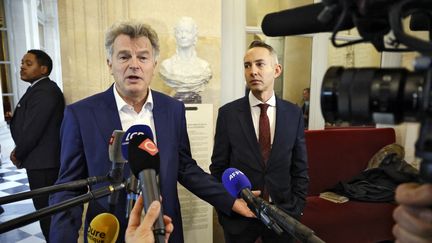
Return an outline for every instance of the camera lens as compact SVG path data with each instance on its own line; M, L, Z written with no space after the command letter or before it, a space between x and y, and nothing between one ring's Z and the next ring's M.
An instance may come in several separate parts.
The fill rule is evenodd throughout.
M411 72L402 68L391 68L387 69L371 68L354 68L330 67L326 73L323 80L321 92L321 108L324 118L328 122L333 123L343 121L349 122L353 125L358 125L376 123L392 124L399 123L403 121L416 121L420 113L423 94L423 85L425 78L425 74L420 72Z

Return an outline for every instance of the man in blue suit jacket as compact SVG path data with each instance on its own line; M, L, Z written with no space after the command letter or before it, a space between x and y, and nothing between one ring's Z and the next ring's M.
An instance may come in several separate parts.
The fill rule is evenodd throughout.
M249 94L220 108L217 121L212 161L210 168L211 173L220 181L224 171L229 167L233 167L243 172L250 179L253 190L261 190L261 194L269 195L269 200L277 206L295 218L299 218L305 205L308 181L303 119L302 112L300 108L293 104L275 97L273 88L275 79L282 73L281 65L278 64L277 55L271 46L259 41L255 41L249 47L244 58L245 77L247 85L250 90ZM257 219L246 218L239 215L227 216L219 212L219 221L223 227L226 243L253 243L259 238L265 242L278 243L292 242L292 237L286 233L281 236L276 235ZM269 130L271 147L269 157L262 154L259 142L259 130L260 104L268 104L267 114L270 126Z
M105 44L108 55L107 63L116 83L107 90L70 105L66 109L61 131L61 164L58 183L63 183L92 176L106 175L110 170L112 165L108 157L108 143L113 130L120 129L125 130L135 124L146 124L151 127L160 153L160 189L163 200L163 212L172 219L174 230L171 235L170 242L183 242L182 222L177 189L177 181L196 195L210 203L226 214L230 214L232 209L244 215L252 217L252 212L248 210L244 202L231 197L217 180L203 171L191 157L190 146L186 126L184 103L149 88L154 73L159 47L157 34L150 26L140 23L123 22L113 25L106 35ZM51 238L53 242L76 242L81 224L82 207L76 207L53 216L51 227ZM114 213L120 222L121 228L117 242L123 242L125 229L127 224L125 217L126 193L122 190ZM97 215L108 210L107 197L89 202L85 226ZM84 193L77 191L55 193L50 200L51 205ZM130 175L127 163L124 169L126 178ZM107 184L93 186L94 189Z

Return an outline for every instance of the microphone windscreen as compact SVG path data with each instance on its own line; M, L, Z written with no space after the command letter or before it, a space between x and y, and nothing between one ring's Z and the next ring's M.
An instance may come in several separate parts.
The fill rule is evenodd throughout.
M136 177L139 178L139 173L146 169L154 169L158 174L159 170L160 162L159 151L156 145L148 135L136 135L131 138L129 142L128 149L129 163L131 170Z
M412 14L410 19L409 26L410 30L415 31L431 31L432 23L432 16L427 13L419 12Z
M339 16L334 16L328 23L324 23L318 20L318 16L323 10L325 6L321 3L317 3L281 11L268 14L264 17L261 25L263 33L268 36L284 36L306 34L324 32L332 32ZM342 22L342 26L338 30L345 30L353 28L354 26L351 18L347 18Z
M121 144L121 148L123 156L127 161L128 159L128 146L131 139L136 135L146 135L151 139L153 140L153 133L150 127L147 125L139 124L141 125L134 125L132 126L128 129L127 130L123 136Z
M241 191L246 188L251 189L251 184L249 180L244 173L237 169L233 168L229 168L224 171L224 172L222 176L222 182L225 188L229 193L232 196L236 198L240 198L241 196Z
M118 220L113 214L107 213L103 213L96 216L91 222L88 229L87 234L87 241L93 243L98 243L102 242L113 243L117 240L119 232L120 225Z
M118 130L114 130L110 139L109 144L109 158L111 162L120 163L126 163L127 161L124 157L121 150L121 145L123 137L125 133L124 131Z

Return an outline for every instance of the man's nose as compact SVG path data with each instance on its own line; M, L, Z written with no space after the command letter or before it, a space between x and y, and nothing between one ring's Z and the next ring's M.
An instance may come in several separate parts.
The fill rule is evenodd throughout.
M130 59L130 63L129 68L134 69L134 70L139 68L139 66L138 62L139 62L137 57L133 57Z
M250 69L250 73L253 77L254 76L258 74L258 69L255 65L251 65Z

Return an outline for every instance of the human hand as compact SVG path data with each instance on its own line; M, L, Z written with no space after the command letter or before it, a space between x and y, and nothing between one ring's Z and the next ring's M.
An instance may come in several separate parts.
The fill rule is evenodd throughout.
M393 217L396 222L393 228L393 234L396 238L396 242L400 243L411 242L421 243L432 242L432 184L424 184L422 185L414 183L405 183L407 184L402 184L397 187L395 198L400 205L393 211Z
M133 243L136 242L151 243L155 242L154 233L153 235L152 227L154 223L157 219L160 212L161 206L160 201L153 201L150 205L146 214L142 222L140 222L141 214L143 207L143 200L141 195L136 202L131 212L130 217L126 231L125 236L125 242ZM164 221L166 234L165 235L165 242L168 242L169 236L173 231L174 227L171 220L168 216L164 215Z
M22 167L22 162L18 160L15 156L15 150L14 148L10 155L10 159L15 166L19 169L23 168Z
M247 205L246 201L245 201L242 199L236 199L232 208L232 212L233 211L245 217L252 218L256 218L256 215L251 211ZM251 192L255 195L253 196L258 196L262 193L261 192L257 190L258 191L253 191Z

